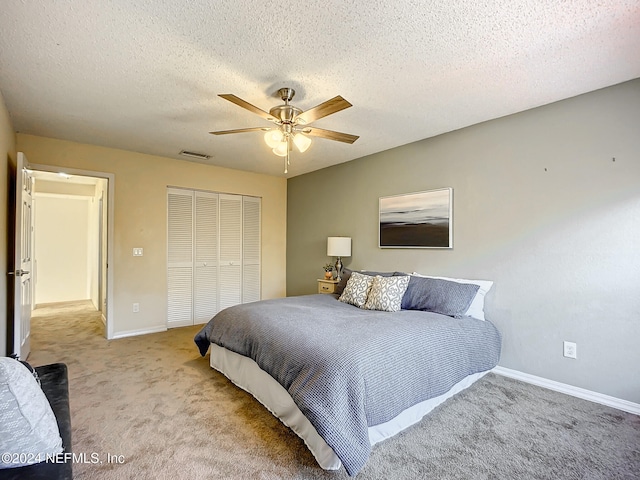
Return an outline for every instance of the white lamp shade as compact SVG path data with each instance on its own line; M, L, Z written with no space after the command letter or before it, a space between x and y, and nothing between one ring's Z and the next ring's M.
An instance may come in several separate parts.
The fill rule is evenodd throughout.
M300 133L298 133L294 136L293 141L294 143L301 153L303 153L308 149L311 144L311 139Z
M327 256L344 257L351 257L351 237L328 237L327 242Z
M273 129L266 132L264 136L265 143L272 148L276 148L283 140L283 136L282 132L278 129Z
M273 148L273 153L279 156L283 157L287 155L288 149L288 143L286 142L280 142L277 147Z

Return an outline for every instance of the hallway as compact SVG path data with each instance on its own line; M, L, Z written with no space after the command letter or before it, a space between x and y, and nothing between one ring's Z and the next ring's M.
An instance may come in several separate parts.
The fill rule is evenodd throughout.
M97 311L90 300L83 300L79 301L44 304L32 311L31 324L31 352L27 360L31 364L35 366L59 362L70 364L76 363L78 357L84 348L91 348L92 344L107 342L104 335L104 325L101 318L101 313Z

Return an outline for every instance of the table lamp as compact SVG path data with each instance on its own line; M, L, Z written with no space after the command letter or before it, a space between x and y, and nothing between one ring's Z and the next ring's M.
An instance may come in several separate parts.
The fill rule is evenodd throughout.
M335 265L336 275L336 280L341 281L342 268L343 266L341 261L341 257L351 257L351 237L328 237L327 244L327 255L338 257Z

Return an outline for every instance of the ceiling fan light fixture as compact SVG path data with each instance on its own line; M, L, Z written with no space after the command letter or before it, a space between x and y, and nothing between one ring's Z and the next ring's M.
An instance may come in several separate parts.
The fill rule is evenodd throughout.
M278 93L284 104L273 107L267 112L232 94L219 94L220 97L275 124L273 128L255 127L209 132L215 135L221 135L260 131L264 132L264 141L272 150L274 154L284 158L284 174L288 172L289 161L293 145L301 152L306 152L313 141L307 136L318 137L351 144L358 139L358 136L307 126L307 125L352 106L353 105L338 95L305 111L289 103L293 98L296 92L291 88L280 88Z
M286 142L282 142L279 144L272 150L275 155L283 157L287 155L288 153L288 143Z
M264 138L265 142L269 147L273 149L278 148L279 144L283 142L284 138L282 131L278 129L273 129L268 131L264 134Z
M297 133L293 138L293 142L301 153L303 153L308 149L311 144L311 139L300 133Z

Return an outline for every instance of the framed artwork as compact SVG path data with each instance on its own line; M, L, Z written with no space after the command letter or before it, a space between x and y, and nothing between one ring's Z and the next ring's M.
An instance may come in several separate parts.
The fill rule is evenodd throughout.
M379 248L452 248L452 187L427 191L383 197L379 198Z

